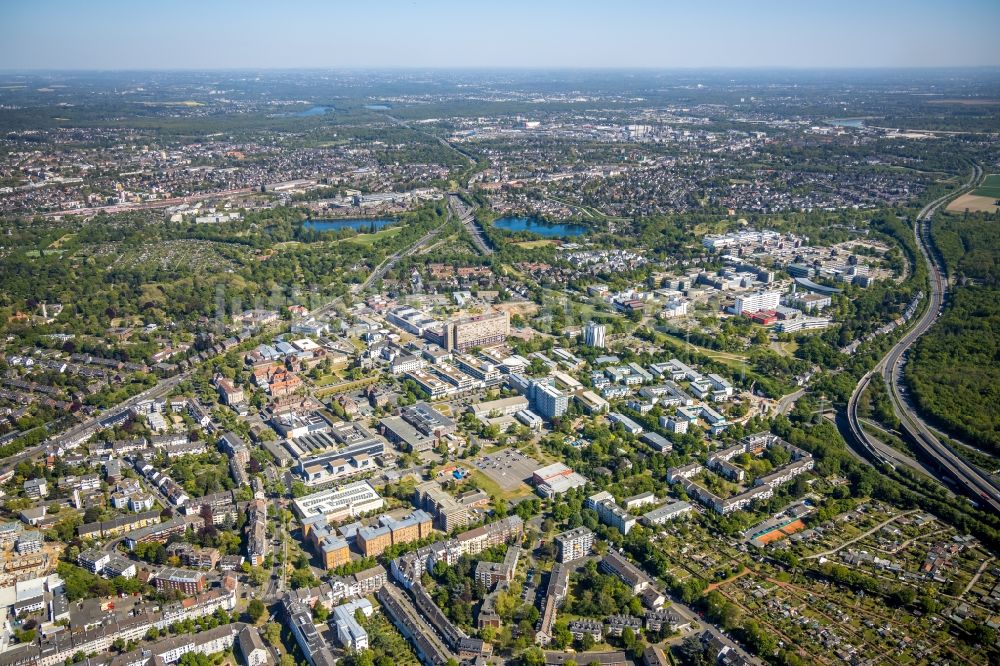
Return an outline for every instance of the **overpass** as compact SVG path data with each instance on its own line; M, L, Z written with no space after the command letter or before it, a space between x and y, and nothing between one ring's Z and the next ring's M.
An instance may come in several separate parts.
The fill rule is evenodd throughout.
M484 256L488 256L493 253L493 249L484 234L480 225L474 215L475 208L467 206L456 194L452 193L448 195L449 201L449 207L452 213L458 218L465 228L477 250Z

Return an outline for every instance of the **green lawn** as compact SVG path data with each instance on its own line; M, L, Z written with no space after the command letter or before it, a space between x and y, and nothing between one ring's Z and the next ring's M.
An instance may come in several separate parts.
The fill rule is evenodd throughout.
M515 245L525 249L535 249L553 245L557 245L556 241L549 239L544 240L537 240L516 242Z
M324 387L338 382L343 381L343 377L338 373L330 373L320 377L314 381L314 387L319 388Z
M658 336L662 336L661 345L663 340L668 340L676 346L680 346L695 351L732 368L739 369L745 367L748 361L748 355L711 349L688 342L679 334L673 333L669 334L661 330L657 330Z
M996 198L1000 198L1000 174L992 174L986 176L982 184L971 193L974 195Z
M395 226L373 233L360 234L356 236L347 239L341 242L369 247L373 246L376 242L383 241L396 235L402 231L402 226Z
M477 469L471 469L470 474L477 486L491 496L498 497L510 501L533 494L531 488L526 484L522 483L517 487L509 491L504 490L497 482L481 471Z

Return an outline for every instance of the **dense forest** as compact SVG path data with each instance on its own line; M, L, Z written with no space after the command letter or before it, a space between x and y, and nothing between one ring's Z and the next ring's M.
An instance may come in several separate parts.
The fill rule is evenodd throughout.
M955 285L945 311L937 324L919 340L906 367L906 379L922 412L947 430L970 444L995 452L1000 452L1000 415L995 408L1000 402L1000 268L1000 239L997 235L1000 222L997 215L939 215L933 229L934 241Z

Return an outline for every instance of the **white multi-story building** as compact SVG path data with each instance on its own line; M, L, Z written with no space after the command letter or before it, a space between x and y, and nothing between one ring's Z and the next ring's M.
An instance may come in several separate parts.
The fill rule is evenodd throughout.
M344 647L356 651L367 649L369 644L367 632L355 618L355 611L360 610L367 618L373 614L373 605L366 599L362 598L351 601L339 606L335 607L333 613L338 639Z
M301 518L321 514L325 515L331 519L350 516L354 516L381 509L385 502L367 481L359 481L295 499L293 503L296 511Z
M109 553L94 549L80 552L77 559L77 563L80 567L88 570L92 573L99 574L107 563L109 562L111 557Z
M586 527L579 527L562 533L555 537L555 542L558 548L558 556L557 561L561 563L569 562L589 555L592 549L594 543L595 537L594 533Z
M419 311L411 307L405 306L401 306L388 311L385 316L386 320L390 323L405 331L418 336L422 336L426 329L437 323L434 319Z
M605 325L590 321L585 326L583 330L584 336L584 341L587 346L601 348L605 348L605 343L606 329Z
M605 490L590 497L585 501L584 506L596 511L601 521L619 530L623 535L627 535L637 522L636 518L628 514L626 510L616 503L613 495Z
M737 296L734 310L736 315L747 315L761 311L774 310L779 306L781 293L775 291L761 291Z
M410 354L402 354L395 357L390 363L390 371L396 375L423 370L426 365L426 361L416 355Z
M642 521L648 525L661 525L670 520L683 516L692 512L694 507L689 503L684 501L674 501L663 505L643 514Z
M685 316L688 314L689 308L689 302L681 299L671 299L665 303L662 313L664 318L671 318Z

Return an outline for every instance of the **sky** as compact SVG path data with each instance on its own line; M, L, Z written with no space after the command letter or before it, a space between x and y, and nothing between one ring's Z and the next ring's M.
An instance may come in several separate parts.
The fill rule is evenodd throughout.
M239 69L436 67L441 68L691 68L746 67L819 68L1000 66L1000 0L742 0L707 0L680 2L668 0L271 0L0 0L0 69Z

